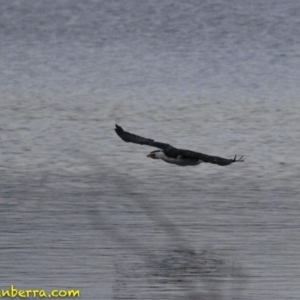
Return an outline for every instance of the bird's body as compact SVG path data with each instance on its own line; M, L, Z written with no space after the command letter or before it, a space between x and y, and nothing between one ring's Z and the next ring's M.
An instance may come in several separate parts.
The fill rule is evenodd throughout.
M156 159L161 159L166 162L171 164L175 164L181 166L194 166L198 165L204 161L197 159L182 158L179 154L176 158L167 156L162 150L156 150L147 155L147 157L150 157ZM154 153L155 157L151 157Z
M198 165L203 162L208 163L216 164L222 166L230 165L235 162L239 162L243 161L243 156L236 160L236 156L232 159L228 159L216 156L212 156L205 154L188 150L182 149L178 149L168 144L157 142L151 139L142 137L128 132L124 131L122 127L116 124L115 130L117 134L123 141L128 142L155 147L161 149L153 151L146 156L155 159L161 159L166 162L172 164L183 166L193 166Z

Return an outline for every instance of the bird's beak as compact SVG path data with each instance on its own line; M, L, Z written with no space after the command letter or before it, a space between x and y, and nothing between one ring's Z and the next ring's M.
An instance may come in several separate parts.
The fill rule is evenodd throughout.
M153 153L149 153L147 156L147 157L154 158L154 154Z

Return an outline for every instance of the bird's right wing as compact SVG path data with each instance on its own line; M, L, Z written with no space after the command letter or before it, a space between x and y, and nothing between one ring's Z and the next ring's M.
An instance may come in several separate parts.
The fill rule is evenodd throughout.
M243 156L237 159L236 154L235 157L233 159L229 159L221 157L208 155L203 153L195 152L194 151L177 149L177 154L179 154L182 158L195 159L199 159L203 161L205 163L209 163L216 164L222 166L226 166L236 162L243 162Z
M131 133L124 131L122 127L116 124L116 126L115 130L118 136L124 141L142 145L146 145L158 148L164 150L170 149L175 147L168 144L154 141L153 139L145 138Z

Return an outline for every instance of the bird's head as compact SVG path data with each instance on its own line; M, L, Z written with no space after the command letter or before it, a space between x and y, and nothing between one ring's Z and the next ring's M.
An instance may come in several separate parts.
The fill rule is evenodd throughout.
M163 151L159 150L156 150L151 152L146 156L153 159L159 159L161 158L160 155Z

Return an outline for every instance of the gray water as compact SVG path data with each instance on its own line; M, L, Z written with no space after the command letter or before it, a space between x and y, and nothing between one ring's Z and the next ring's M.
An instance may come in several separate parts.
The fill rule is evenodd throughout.
M299 149L300 143L299 119L300 111L300 2L295 0L212 1L148 1L138 0L116 1L0 0L0 120L1 140L0 163L1 172L0 251L0 289L6 289L12 284L21 289L81 289L81 299L219 299L299 299L300 259ZM145 157L152 148L122 142L113 130L116 122L129 131L183 148L230 158L236 154L245 156L245 162L224 167L208 164L192 167L179 167Z

